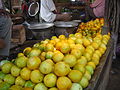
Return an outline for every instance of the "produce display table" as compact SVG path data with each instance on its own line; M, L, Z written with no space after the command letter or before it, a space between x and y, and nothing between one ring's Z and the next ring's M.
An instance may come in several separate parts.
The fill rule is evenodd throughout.
M92 78L89 83L89 86L84 90L105 90L107 85L107 83L109 80L109 74L112 62L112 57L113 51L112 53L113 47L113 43L112 45L113 41L114 40L110 39L108 45L107 44L107 49L105 53L102 57L100 61L100 63L97 67L93 76L92 77ZM16 56L14 55L18 55L16 54L20 52L26 47L31 46L36 43L41 41L37 40L32 40L34 41L29 41L25 43L21 46L16 47L12 49L11 48L11 53L10 58L15 58Z
M96 20L85 23L81 23L78 28L77 33L73 34L68 34L69 38L66 37L65 34L61 34L57 37L52 35L51 40L50 38L46 39L28 41L23 44L18 46L11 49L10 54L10 59L8 60L12 60L13 63L15 61L11 59L16 59L15 63L18 67L23 68L20 72L26 67L24 66L23 62L21 65L21 62L28 59L26 62L29 69L33 70L32 72L34 73L35 69L39 68L38 72L45 74L43 75L48 74L42 79L45 79L50 72L54 75L58 77L59 77L56 82L55 80L54 87L55 85L58 89L75 90L83 90L84 87L84 90L106 90L106 87L109 80L109 74L112 62L113 48L113 40L114 39L110 38L110 32L106 35L101 35L101 30L104 30L101 28L104 24L104 19L102 18L100 19L96 19ZM37 83L34 87L30 87L36 90L39 90L35 88L40 88L39 85L43 84L43 86L47 89L42 90L46 90L54 86L49 86L47 85L45 80L44 82L40 84L39 82L33 81L35 77L30 77L31 82L36 83ZM31 64L35 62L36 66L37 64L40 65L35 68L28 65L29 61ZM51 61L55 63L50 63L50 65L45 64L50 62L46 59L50 59L54 61ZM36 62L37 58L42 60L42 63ZM2 66L2 71L4 71L4 66L5 68L8 63ZM25 81L27 79L23 77L22 77L23 71L21 75L21 72L20 75ZM45 72L45 70L51 68L51 71ZM49 82L49 84L52 84L50 80L51 76L50 77L47 82ZM43 69L43 65L45 65L45 69ZM78 75L76 76L70 77L72 76L70 75ZM85 60L82 59L84 56ZM63 83L68 83L68 85ZM74 65L72 64L70 63L74 63ZM54 69L52 68L50 67L54 67ZM29 75L33 75L33 74L29 74ZM60 61L56 60L59 59ZM36 58L36 59L33 58L37 57ZM23 56L25 55L26 57ZM38 79L40 78L39 76ZM79 87L76 86L78 85Z
M102 57L100 61L100 63L97 67L93 76L91 80L90 79L90 83L89 86L84 90L106 90L106 87L109 80L109 74L112 62L112 58L113 52L112 53L113 47L113 43L112 45L113 41L114 40L110 39L108 45L107 44L107 49L105 53Z

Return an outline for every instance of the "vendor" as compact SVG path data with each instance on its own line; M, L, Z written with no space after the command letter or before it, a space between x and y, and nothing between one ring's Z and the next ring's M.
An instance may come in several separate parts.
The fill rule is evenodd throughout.
M5 6L4 8L3 0L0 0L0 57L3 56L9 56L10 45L11 35L11 28L12 24L11 20L7 11L5 11Z
M56 20L67 21L69 21L71 18L69 14L57 14L57 11L54 3L53 0L41 0L41 5L40 14L42 19L47 22L52 22Z
M105 1L106 0L95 0L92 4L88 5L87 4L86 11L86 19L90 20L91 18L96 19L94 18L99 18L104 17Z

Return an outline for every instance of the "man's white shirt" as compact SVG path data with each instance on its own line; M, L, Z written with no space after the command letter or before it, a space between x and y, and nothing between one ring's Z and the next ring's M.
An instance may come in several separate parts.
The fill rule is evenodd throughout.
M52 11L56 10L55 4L54 4L53 0L41 0L41 4L40 13L41 18L47 22L53 22L55 20L56 16L57 15L52 12Z

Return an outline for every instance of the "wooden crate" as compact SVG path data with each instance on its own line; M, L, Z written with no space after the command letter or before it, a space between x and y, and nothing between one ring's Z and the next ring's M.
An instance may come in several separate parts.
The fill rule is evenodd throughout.
M21 0L11 0L12 6L21 6L22 2Z
M25 29L23 25L13 25L12 30L12 41L11 39L12 43L20 44L23 44L25 41L26 40Z

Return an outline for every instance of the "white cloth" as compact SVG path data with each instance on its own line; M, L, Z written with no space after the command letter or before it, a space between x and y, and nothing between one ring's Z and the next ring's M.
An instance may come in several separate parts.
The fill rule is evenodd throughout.
M55 4L54 4L53 0L41 0L41 4L40 13L41 18L47 22L53 22L55 20L56 16L57 15L52 12L52 11L56 10Z

